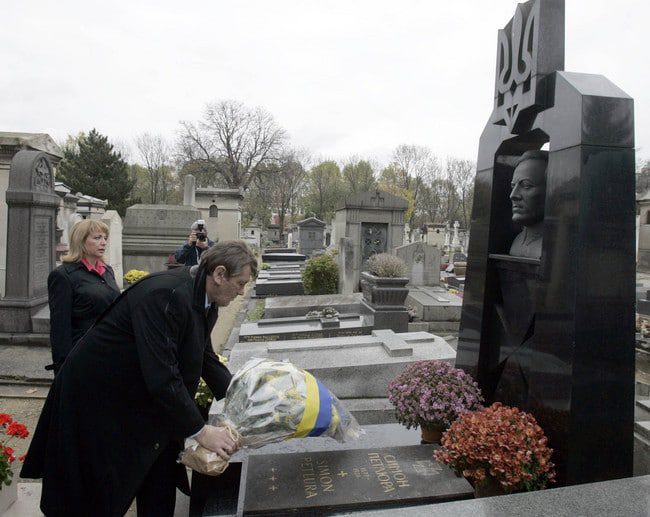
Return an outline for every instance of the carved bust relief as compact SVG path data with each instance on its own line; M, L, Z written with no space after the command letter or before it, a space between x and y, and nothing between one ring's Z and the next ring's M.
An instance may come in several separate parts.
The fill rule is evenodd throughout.
M512 222L523 227L520 233L515 238L508 253L513 256L538 259L541 257L546 188L546 172L548 161L548 151L526 151L517 161L511 184L510 200L512 205Z

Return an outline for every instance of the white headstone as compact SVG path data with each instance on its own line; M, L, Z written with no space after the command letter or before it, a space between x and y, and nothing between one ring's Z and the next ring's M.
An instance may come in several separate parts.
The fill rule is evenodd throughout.
M122 219L116 210L107 210L103 215L101 221L105 223L109 228L109 237L105 254L106 262L111 265L114 271L116 281L119 287L123 289L123 275L124 275L122 259Z
M184 185L184 199L183 204L189 206L195 206L196 185L194 176L190 174L185 176Z

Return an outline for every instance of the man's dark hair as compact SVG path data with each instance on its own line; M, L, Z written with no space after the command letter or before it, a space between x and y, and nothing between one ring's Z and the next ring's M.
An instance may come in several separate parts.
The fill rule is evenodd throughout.
M217 266L221 265L225 267L228 277L240 273L245 266L249 264L251 271L251 275L254 279L257 274L257 259L251 250L245 242L237 240L219 242L202 253L200 262L199 269L204 269L207 274L212 274Z

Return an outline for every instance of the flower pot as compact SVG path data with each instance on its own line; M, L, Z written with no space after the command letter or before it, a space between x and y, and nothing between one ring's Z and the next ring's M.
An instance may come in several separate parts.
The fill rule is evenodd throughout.
M498 496L507 494L504 488L494 477L488 476L484 480L475 483L474 486L475 498L481 498Z
M408 278L400 278L378 277L365 271L361 273L361 286L364 299L373 307L389 308L403 308L407 296L409 291L406 287L409 280Z
M17 499L17 477L18 476L14 475L12 483L8 486L3 484L0 485L0 515L3 515L9 508Z
M421 444L440 444L444 430L443 428L439 427L429 427L421 426Z

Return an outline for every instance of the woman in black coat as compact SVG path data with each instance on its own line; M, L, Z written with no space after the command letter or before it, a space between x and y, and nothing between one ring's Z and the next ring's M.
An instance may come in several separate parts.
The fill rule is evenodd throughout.
M79 222L74 226L70 234L70 253L62 257L63 264L51 272L48 278L48 293L50 312L50 339L52 350L53 365L47 367L57 373L63 362L72 348L93 324L97 318L117 297L120 293L112 268L103 261L109 233L107 225L100 221L87 219Z

